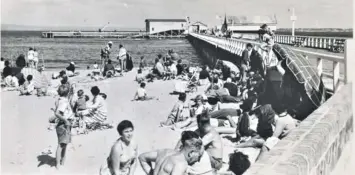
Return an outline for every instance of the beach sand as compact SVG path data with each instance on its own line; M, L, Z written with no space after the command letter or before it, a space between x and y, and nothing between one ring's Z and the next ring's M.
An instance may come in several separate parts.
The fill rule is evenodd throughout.
M1 92L1 120L1 151L2 155L1 158L2 174L98 174L101 165L105 163L106 159L115 140L120 137L115 128L119 122L126 119L133 122L135 129L134 136L139 145L139 153L162 148L174 148L180 136L180 132L175 131L165 128L160 128L159 123L167 118L167 116L177 100L177 96L168 94L174 90L174 80L166 81L159 80L147 84L146 89L149 96L159 97L159 100L143 101L144 102L131 101L139 84L134 81L136 74L136 70L126 73L124 77L118 77L107 80L81 84L78 84L77 90L85 87L84 91L92 98L90 92L90 87L96 85L107 95L108 115L108 121L114 123L114 128L107 130L91 132L87 135L72 136L72 144L68 145L66 162L64 167L58 171L52 165L51 160L55 157L55 153L57 145L57 138L55 130L50 131L46 129L49 127L48 118L54 113L49 109L54 107L55 97L19 96L19 92ZM77 79L85 79L87 72L83 71ZM52 154L48 155L42 155L41 151L45 151L51 149ZM139 164L135 174L144 174ZM193 98L195 94L188 94L188 99ZM73 83L76 79L68 79ZM41 161L45 164L40 165Z

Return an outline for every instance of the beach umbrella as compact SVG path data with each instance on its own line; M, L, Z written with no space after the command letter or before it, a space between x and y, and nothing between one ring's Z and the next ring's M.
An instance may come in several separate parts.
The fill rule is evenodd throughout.
M46 75L42 74L37 70L33 68L23 68L21 71L21 72L24 76L25 80L26 79L28 75L32 75L33 76L33 80L32 80L34 83L35 88L40 88L49 86L50 82L49 81L45 76Z
M289 69L285 71L290 71L294 76L296 78L297 82L303 85L307 94L307 95L315 106L320 106L323 102L325 98L325 88L321 78L318 74L316 68L310 63L308 59L301 55L294 52L291 48L287 46L283 46L276 44L273 47L273 52L275 53L279 60L283 60L286 61L286 65Z

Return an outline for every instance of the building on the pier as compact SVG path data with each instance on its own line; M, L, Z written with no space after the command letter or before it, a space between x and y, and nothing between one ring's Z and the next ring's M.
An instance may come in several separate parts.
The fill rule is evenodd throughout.
M272 31L276 31L277 27L277 20L275 15L265 15L263 16L226 16L227 20L227 22L228 30L232 32L234 37L239 38L245 38L254 39L259 30L261 25L266 24L267 24ZM222 24L225 21L221 21L221 25L217 26L217 30L219 29L220 31Z
M157 34L161 33L162 34L180 34L184 32L187 28L187 20L185 19L147 19L145 20L146 26L146 31L148 35Z
M208 26L205 24L199 21L198 21L194 23L193 23L188 26L189 30L189 32L200 33L206 33L208 29Z

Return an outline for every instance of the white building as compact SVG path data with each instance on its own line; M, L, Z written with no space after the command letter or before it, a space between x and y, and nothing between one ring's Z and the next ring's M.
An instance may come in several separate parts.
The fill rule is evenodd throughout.
M161 33L168 32L166 33L172 32L176 32L180 33L184 32L187 28L187 20L185 19L147 19L145 20L146 24L146 30L147 34L152 34Z
M189 25L189 32L203 33L207 32L208 26L205 24L201 22L198 21Z

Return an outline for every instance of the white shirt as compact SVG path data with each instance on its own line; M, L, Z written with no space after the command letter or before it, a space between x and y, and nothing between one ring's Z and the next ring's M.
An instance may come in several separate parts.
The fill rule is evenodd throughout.
M39 61L38 57L38 53L39 52L35 51L33 53L33 60L37 62Z
M94 64L93 67L94 69L98 69L98 64Z
M146 90L142 88L138 88L137 91L138 98L139 97L144 97L146 94Z
M125 57L127 52L126 49L122 47L122 48L119 49L119 54L118 55L119 59L124 59L124 55Z
M0 64L0 71L2 72L5 67L5 61L1 61Z
M28 51L27 58L29 60L33 60L34 58L34 52L35 51L32 50Z

